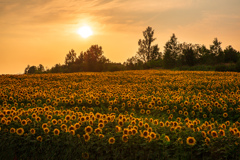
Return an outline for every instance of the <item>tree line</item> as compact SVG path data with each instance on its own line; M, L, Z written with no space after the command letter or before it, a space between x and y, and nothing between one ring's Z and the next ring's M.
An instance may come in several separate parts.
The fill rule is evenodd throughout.
M187 43L186 42L182 43L178 42L175 33L170 38L170 40L165 43L163 54L160 50L158 44L152 44L157 39L154 36L154 31L152 27L148 27L143 33L143 39L139 39L138 44L139 48L136 54L130 58L127 59L123 64L119 63L112 62L107 58L102 54L104 54L101 46L93 45L85 52L81 51L79 55L72 49L66 54L65 60L65 64L57 64L49 69L45 69L41 63L39 66L27 66L24 72L25 74L40 73L60 73L83 72L94 72L111 71L130 70L134 70L156 68L174 69L187 70L205 70L228 71L240 71L240 52L235 49L230 45L223 50L221 46L221 42L216 38L213 40L213 44L208 48L204 45Z

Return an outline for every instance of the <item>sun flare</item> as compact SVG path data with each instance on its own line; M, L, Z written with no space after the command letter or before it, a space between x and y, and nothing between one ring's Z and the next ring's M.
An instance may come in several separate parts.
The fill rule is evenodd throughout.
M77 33L80 35L82 36L80 37L87 38L93 34L93 33L90 27L88 26L82 26L82 27L78 29Z

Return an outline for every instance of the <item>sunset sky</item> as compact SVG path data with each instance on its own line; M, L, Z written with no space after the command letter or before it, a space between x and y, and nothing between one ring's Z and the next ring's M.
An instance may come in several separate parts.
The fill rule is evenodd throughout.
M23 73L27 65L37 65L42 64L46 67L50 68L57 63L63 64L65 57L69 50L74 49L78 56L81 51L85 51L92 45L97 44L102 46L105 56L114 62L119 62L123 63L126 59L135 55L138 49L138 40L143 37L142 32L150 25L154 30L156 39L155 44L159 44L160 50L163 53L165 44L174 32L179 42L186 42L196 44L205 44L208 48L216 36L222 43L223 50L228 45L232 45L236 50L240 51L240 0L0 0L0 74L14 74ZM88 38L82 38L77 32L79 28L84 25L92 27L93 35Z

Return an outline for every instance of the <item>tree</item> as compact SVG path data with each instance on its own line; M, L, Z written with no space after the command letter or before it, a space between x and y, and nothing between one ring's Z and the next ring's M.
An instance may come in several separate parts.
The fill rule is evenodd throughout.
M66 56L65 59L65 64L69 66L70 65L74 63L76 59L76 54L74 50L72 48Z
M198 50L198 57L199 55L198 60L200 64L211 64L212 62L212 60L210 54L210 50L205 47L207 46L203 45L199 47Z
M43 65L41 64L40 63L37 69L39 73L45 72L43 71L45 70Z
M36 73L37 69L37 67L35 66L31 66L28 71L29 74L33 74Z
M210 50L211 58L213 59L213 63L220 63L224 62L224 54L222 50L221 45L222 42L218 41L218 40L216 37L213 41L213 45L210 45Z
M238 52L234 49L233 48L230 44L229 47L228 45L224 51L225 56L224 61L227 63L232 62L236 63L238 60Z
M152 41L153 43L156 39L157 38L153 38L154 32L151 27L147 27L147 28L143 33L144 39L139 39L138 43L139 47L138 51L137 53L139 58L145 63L149 61L158 59L160 56L159 52L159 48L158 45L156 45L152 46Z
M174 35L176 34L173 34L168 42L165 44L164 49L165 49L164 51L164 55L163 59L164 67L167 68L172 68L176 66L178 55L179 57L179 48L176 36Z
M103 55L103 51L101 46L96 45L92 45L86 52L85 51L83 55L84 63L84 70L87 71L102 71L104 68L105 63L107 63L110 61Z
M28 74L28 73L30 66L29 64L25 69L24 72L24 74Z
M190 44L184 49L183 50L184 57L185 59L186 65L191 66L195 65L196 61L196 53L195 53L191 44Z

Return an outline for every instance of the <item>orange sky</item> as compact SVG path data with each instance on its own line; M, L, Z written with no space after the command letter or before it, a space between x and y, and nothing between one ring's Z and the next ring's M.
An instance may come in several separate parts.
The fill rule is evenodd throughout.
M14 74L23 73L27 65L37 65L42 64L46 67L50 68L57 63L63 64L65 57L69 50L74 49L79 56L80 51L85 51L92 45L97 44L102 46L105 56L114 62L123 62L136 54L138 47L138 40L143 37L142 32L150 25L155 31L156 42L160 47L160 51L163 51L164 44L169 40L172 33L175 33L179 42L185 42L197 44L205 44L208 48L216 36L222 43L223 50L227 45L231 45L240 52L240 1L238 0L137 0L0 0L0 74ZM77 34L78 28L86 24L90 26L95 34L86 39Z

